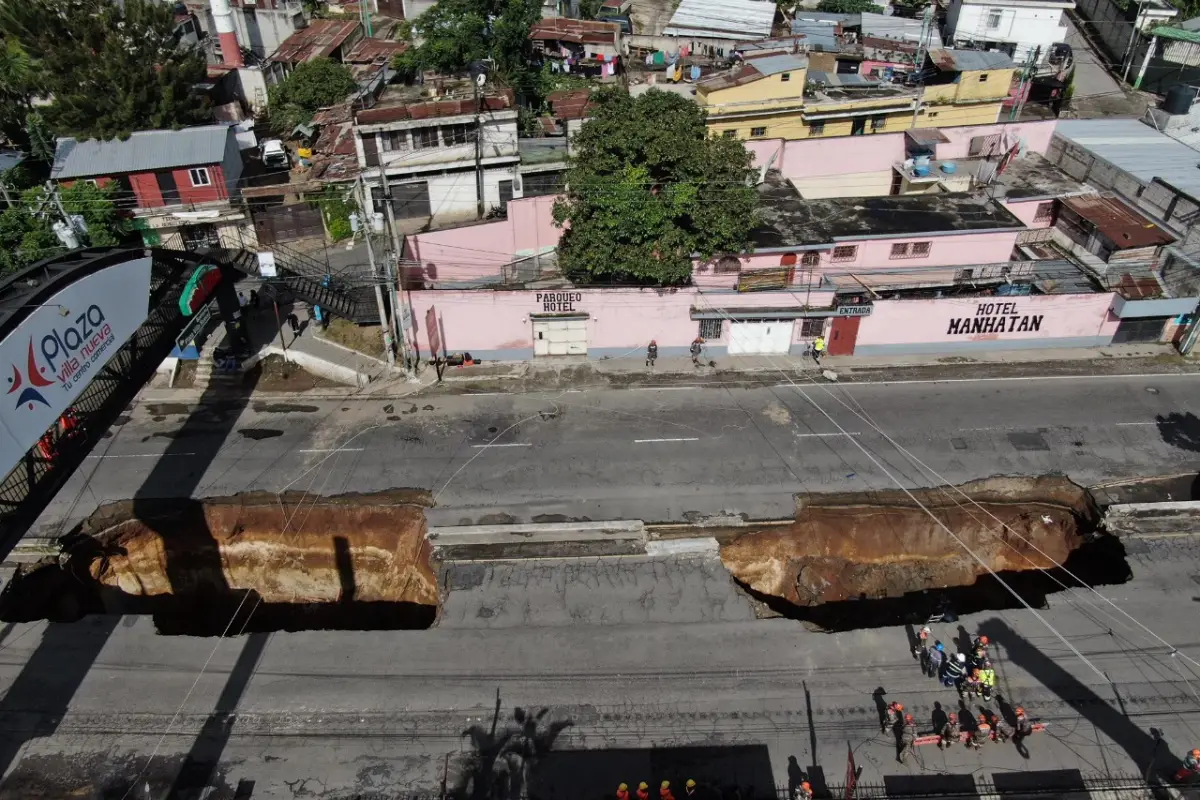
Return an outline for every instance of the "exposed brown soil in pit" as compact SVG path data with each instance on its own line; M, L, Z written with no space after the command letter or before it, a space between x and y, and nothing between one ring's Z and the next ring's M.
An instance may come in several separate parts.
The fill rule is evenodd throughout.
M913 491L914 496L953 532L953 536L935 522L908 495L896 490L869 493L808 495L800 498L794 524L746 531L722 544L721 559L736 579L753 592L803 608L855 599L898 598L910 592L972 585L990 569L999 572L1051 569L1066 561L1096 527L1099 512L1087 491L1063 478L1004 478L974 481L958 488L979 505L973 504L956 491L940 489ZM986 567L965 551L967 547L985 563Z
M0 597L0 620L13 621L38 619L67 620L89 613L152 613L161 632L200 635L286 629L389 629L429 627L439 607L437 574L427 537L424 509L433 503L427 492L402 490L375 494L320 497L298 493L246 493L232 497L191 500L124 501L103 506L64 539L63 554L18 572Z

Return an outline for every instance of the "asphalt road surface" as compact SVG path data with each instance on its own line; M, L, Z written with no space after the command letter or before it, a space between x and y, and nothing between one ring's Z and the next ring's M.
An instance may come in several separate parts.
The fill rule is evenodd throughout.
M905 459L879 430L952 483L999 474L1034 475L1057 472L1088 485L1134 476L1193 472L1200 459L1200 425L1192 400L1200 386L1200 375L1048 380L1025 379L837 386L804 383L757 389L694 388L432 398L411 400L259 402L242 411L140 404L113 429L33 528L35 535L57 537L105 500L177 495L182 484L198 497L290 488L328 494L406 487L431 489L439 502L429 517L434 525L506 521L640 519L650 522L687 521L724 513L766 520L791 516L795 493L893 488L892 476L912 487L940 481Z
M866 782L920 788L1048 785L1089 779L1093 798L1129 798L1143 774L1167 771L1200 739L1200 643L1189 620L1200 593L1200 538L1184 535L1127 542L1132 581L1100 589L1107 599L1170 642L1168 646L1094 594L1077 590L1051 595L1046 611L986 611L934 629L949 644L980 631L994 639L1000 694L1051 725L1028 740L1027 759L1010 744L944 751L928 746L902 764L879 725L878 702L899 699L927 730L936 712L958 709L958 696L919 674L903 626L818 634L788 619L762 619L713 555L639 556L447 565L443 615L426 631L284 631L225 639L160 636L150 617L92 617L75 624L21 623L0 629L0 736L1 798L395 798L465 791L497 741L518 730L538 734L538 743L499 763L491 774L530 775L539 796L604 799L621 782L668 779L785 788L803 770L819 783L841 784L849 746ZM194 497L290 487L326 494L416 485L439 495L433 523L571 517L679 520L721 513L766 518L789 516L797 492L889 487L932 484L873 424L947 480L1060 471L1087 485L1138 475L1197 473L1200 432L1190 401L1200 377L1159 376L1094 379L907 383L844 388L692 389L439 398L426 401L272 401L242 410L142 404L132 409L44 515L35 534L56 536L102 501L195 486ZM517 722L518 709L546 712L534 726Z

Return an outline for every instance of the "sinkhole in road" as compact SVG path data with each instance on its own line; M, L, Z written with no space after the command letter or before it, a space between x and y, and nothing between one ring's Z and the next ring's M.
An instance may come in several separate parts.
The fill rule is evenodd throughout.
M159 633L202 636L285 630L386 630L430 628L439 609L438 584L423 511L433 503L426 491L394 490L379 493L318 497L302 493L246 493L226 498L123 501L102 506L62 541L62 553L19 571L0 594L0 619L7 621L72 621L89 614L151 614Z
M939 489L813 494L798 497L794 522L724 536L720 558L743 589L775 612L832 631L925 621L944 599L957 614L1021 607L1022 603L1005 588L1006 583L1033 607L1044 606L1048 594L1078 585L1071 572L1089 585L1121 583L1132 577L1122 544L1116 538L1097 534L1100 511L1088 490L1056 475L1033 478L1000 476Z
M837 632L909 624L917 628L926 623L940 609L948 608L958 616L987 611L997 611L1024 608L1023 600L1035 609L1047 608L1049 596L1082 585L1072 575L1093 587L1127 582L1132 576L1122 543L1116 536L1098 535L1072 552L1063 567L1043 570L1008 570L981 575L972 585L908 592L896 597L859 598L825 603L817 606L799 606L770 595L763 595L743 585L746 590L775 614L803 622L811 627L829 632ZM1007 584L1021 599L1014 597Z

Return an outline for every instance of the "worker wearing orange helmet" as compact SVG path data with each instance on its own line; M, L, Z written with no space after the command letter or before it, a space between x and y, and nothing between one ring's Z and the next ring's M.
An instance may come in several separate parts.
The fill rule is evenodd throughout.
M939 740L938 745L940 749L944 749L952 744L960 741L960 729L956 713L952 712L948 715L939 732Z
M881 725L881 733L886 733L894 730L901 720L904 707L898 702L892 702L886 707L884 720Z
M617 800L630 800L630 795L627 783L621 782L617 789L616 796Z
M814 796L813 790L811 784L807 781L802 781L799 786L796 795L796 800L811 800Z
M992 727L986 714L980 714L977 721L976 728L974 732L970 743L973 748L978 749L991 738Z
M661 782L659 792L660 800L675 800L673 793L670 788L670 783L667 779Z
M1185 756L1182 768L1178 770L1175 776L1175 782L1193 782L1200 774L1200 749L1193 749Z
M916 732L915 720L911 714L904 714L903 728L897 744L897 761L903 764L907 754L911 752L915 746Z
M636 796L637 800L650 800L650 796L648 784L644 781L639 783L636 792Z

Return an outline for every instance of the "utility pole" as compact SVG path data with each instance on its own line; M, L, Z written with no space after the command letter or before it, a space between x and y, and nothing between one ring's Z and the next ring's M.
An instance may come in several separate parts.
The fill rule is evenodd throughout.
M360 175L358 181L362 201L361 208L370 210L363 213L368 218L363 221L364 239L366 245L369 263L371 268L373 286L380 322L386 357L389 367L395 367L395 357L391 331L389 326L383 298L380 275L375 259L370 236L374 215L374 209L370 193ZM380 167L381 173L384 167Z
M481 94L480 89L486 78L485 73L480 72L473 80L475 107L475 162L477 201L477 215L479 219L483 219L485 215L484 194L484 184L482 164L483 144L483 126L481 108Z
M390 237L392 253L387 262L387 273L389 292L395 309L398 301L399 314L393 312L391 322L394 341L399 344L405 375L410 379L414 377L413 369L416 361L409 339L410 325L405 323L413 318L405 283L404 268L400 261L403 249L394 215L391 190L385 170L381 168L381 179L385 208L385 218ZM395 264L396 276L392 275L392 264Z
M1129 72L1136 55L1136 51L1135 42L1138 35L1144 7L1144 0L1141 0L1138 5L1138 9L1128 42L1123 57L1123 70L1122 81L1127 82Z
M914 64L914 74L916 78L917 94L914 101L914 111L911 126L912 129L917 127L922 104L921 88L923 84L924 74L924 64L931 35L934 9L934 5L929 5L923 13L921 34L918 49L915 55Z

